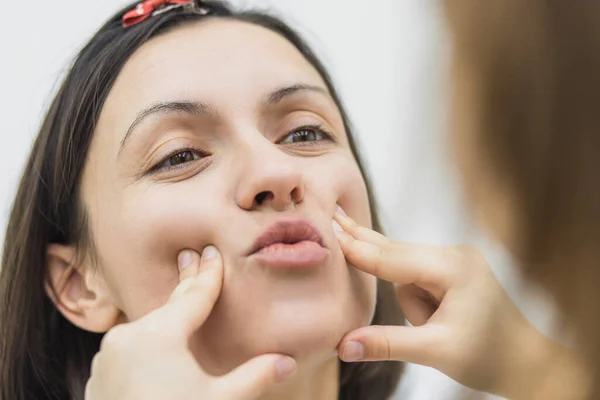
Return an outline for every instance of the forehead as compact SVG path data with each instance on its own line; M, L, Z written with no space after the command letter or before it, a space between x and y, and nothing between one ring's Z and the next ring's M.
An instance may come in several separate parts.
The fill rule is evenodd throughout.
M219 106L235 105L231 101L248 101L282 85L302 83L323 86L323 81L318 73L294 46L279 34L255 24L225 19L214 19L188 25L152 39L141 47L125 65L118 77L105 104L105 112L115 118L115 111L120 115L153 102L170 100L178 98L189 98L212 102Z

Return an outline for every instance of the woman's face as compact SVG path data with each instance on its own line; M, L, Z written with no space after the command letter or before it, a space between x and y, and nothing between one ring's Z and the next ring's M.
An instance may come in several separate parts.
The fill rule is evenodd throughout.
M369 323L375 307L376 279L347 266L332 229L331 220L338 204L362 225L371 225L366 187L350 149L341 116L320 75L289 42L277 34L256 25L228 20L213 20L187 26L151 40L136 52L122 70L102 110L83 176L81 192L97 252L99 274L105 282L111 300L125 321L135 320L164 304L178 283L177 254L186 248L201 252L206 245L215 245L223 255L225 270L223 290L213 313L193 340L201 350L201 357L215 372L223 371L258 353L281 352L301 358L316 355L331 357L343 333ZM313 226L312 239L322 238L322 249L299 245L288 252L281 244L253 254L255 242L268 230L276 232L272 240L294 240L306 233L307 223Z

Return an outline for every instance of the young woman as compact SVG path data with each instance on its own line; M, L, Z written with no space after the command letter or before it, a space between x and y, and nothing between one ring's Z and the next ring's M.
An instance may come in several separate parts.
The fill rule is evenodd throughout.
M301 39L281 21L263 14L234 12L223 3L176 0L151 0L116 14L79 54L44 121L20 185L6 235L0 280L0 397L4 399L237 399L387 399L393 392L399 376L399 363L363 363L367 360L399 359L431 365L473 388L530 399L528 389L540 384L540 367L557 356L562 365L578 365L569 352L542 338L512 305L477 252L463 248L442 249L394 244L367 228L379 229L345 113L325 70ZM399 283L397 294L413 328L399 327L401 319L392 287L372 275ZM346 232L332 228L332 217L339 207L365 229L340 214L337 218ZM562 399L559 387L549 393Z
M332 228L332 217L338 204L364 225L379 228L346 115L326 71L303 41L280 20L260 13L234 11L222 2L150 1L129 6L108 21L78 55L44 120L19 187L6 236L0 281L0 399L82 399L86 390L88 399L144 398L177 399L190 398L249 399L262 395L284 399L387 399L396 388L400 364L346 364L339 361L336 348L345 333L368 324L401 324L392 286L347 265Z

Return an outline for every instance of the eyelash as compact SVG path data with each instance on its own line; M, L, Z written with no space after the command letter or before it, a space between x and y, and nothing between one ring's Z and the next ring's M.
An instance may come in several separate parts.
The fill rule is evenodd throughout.
M310 124L299 127L293 130L288 132L284 137L277 142L280 143L289 136L299 132L304 131L310 130L314 131L322 136L324 140L335 142L333 136L330 132L326 130L322 124L318 123L313 123L315 124ZM309 146L316 145L318 141L308 141L310 142L290 143L290 145L297 146Z
M186 147L178 148L170 152L165 156L155 165L147 173L157 173L167 171L173 171L178 169L185 168L189 166L190 162L184 162L180 164L176 165L160 167L163 164L173 157L183 153L190 152L200 157L200 158L194 161L202 160L200 159L210 156L209 152L199 147L195 146L188 146Z
M158 163L149 170L148 173L157 173L167 171L172 171L183 168L188 168L191 161L181 163L177 165L160 167L163 164L173 157L183 153L190 152L200 157L201 158L193 161L197 161L203 158L210 156L210 153L199 147L193 146L189 146L176 149L172 151L161 159ZM324 140L335 142L333 135L324 128L322 124L317 123L302 126L290 131L280 140L276 143L281 143L281 141L289 136L302 131L313 130L322 136ZM318 141L307 141L309 142L288 143L293 146L309 146L316 145Z

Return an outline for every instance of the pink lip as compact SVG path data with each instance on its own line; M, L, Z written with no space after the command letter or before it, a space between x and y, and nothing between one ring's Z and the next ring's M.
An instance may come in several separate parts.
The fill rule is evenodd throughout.
M301 219L282 219L266 230L255 242L250 253L248 253L254 257L260 262L265 265L273 267L303 268L316 266L323 262L327 255L327 251L323 245L323 238L317 229L311 224L305 220Z

